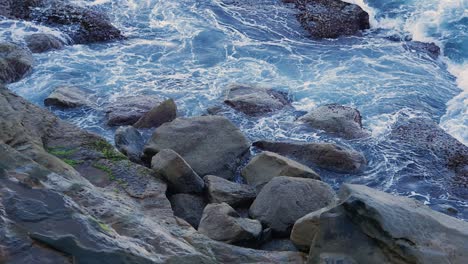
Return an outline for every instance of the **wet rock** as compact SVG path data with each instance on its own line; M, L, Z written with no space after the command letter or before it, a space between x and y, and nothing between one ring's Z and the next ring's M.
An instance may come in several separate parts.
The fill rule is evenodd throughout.
M184 193L199 193L203 191L204 187L204 182L198 175L181 156L174 151L170 149L164 149L157 153L152 159L151 166L154 171L161 175L169 182L169 186L175 190L173 191Z
M251 116L256 116L276 111L281 109L290 103L289 102L286 94L282 92L271 89L258 88L240 85L230 86L228 93L224 102L231 107L239 111Z
M206 203L202 197L196 195L180 193L180 194L171 195L170 200L171 204L174 211L174 215L183 219L195 228L198 228Z
M317 180L302 178L280 176L274 178L264 186L253 203L250 208L249 213L252 218L260 220L263 224L271 228L276 236L281 237L289 236L292 227L296 220L311 212L330 205L335 202L335 193L328 184Z
M201 117L183 118L178 118L171 122L161 125L154 133L144 149L145 156L150 157L154 155L163 149L167 148L172 149L181 155L199 175L216 175L228 179L233 177L236 169L239 164L241 156L249 149L250 145L248 141L239 129L232 124L229 120L224 117L216 116L199 116Z
M232 206L241 206L245 205L249 206L251 202L255 199L256 195L255 189L248 185L232 182L217 176L208 175L204 177L205 185L207 189L208 196L211 203L226 203Z
M257 190L260 189L273 178L279 176L283 176L307 178L320 180L320 176L311 169L295 161L272 152L264 151L252 159L242 170L242 175L250 185L256 186Z
M89 93L86 91L77 87L71 86L58 86L44 101L45 106L55 106L63 108L73 108L87 106L91 106L92 104L88 99Z
M172 121L176 118L177 112L177 107L173 99L169 99L164 101L160 104L154 107L148 112L143 115L133 126L136 128L154 128L158 127L164 123Z
M329 170L341 173L355 173L361 170L367 163L365 157L360 153L352 149L348 149L331 143L298 143L282 142L258 141L252 145L263 150L274 152L286 156L308 165L314 165Z
M25 40L29 49L34 53L41 53L46 52L52 50L56 50L61 49L64 47L64 43L58 38L53 35L49 34L41 33L34 33L36 34L32 34L25 37Z
M24 77L27 73L31 71L33 64L34 60L30 51L15 44L3 42L0 42L0 83L8 83L15 82L19 80Z
M135 162L140 163L144 145L144 140L138 130L133 127L129 126L122 126L117 129L114 137L115 141L115 145L117 149L131 160Z
M133 125L156 105L160 104L161 100L159 97L150 95L139 95L137 96L130 96L118 98L115 101L112 105L108 106L106 110L107 116L107 125L112 126L116 126Z
M328 105L320 106L299 119L301 121L316 129L319 129L337 136L347 139L355 139L365 137L370 135L362 128L361 117L359 111L353 108L335 104L330 104Z
M269 241L261 246L260 248L261 250L274 251L297 251L297 249L291 241L292 240L286 239L274 239L270 241Z
M404 42L403 47L408 50L413 51L420 52L424 53L428 55L433 59L437 59L439 57L440 53L440 48L434 43L428 43L417 41L406 41L408 42Z
M201 233L215 240L233 244L237 244L257 239L260 235L262 231L262 226L260 222L256 220L240 217L236 211L226 203L222 203L218 204L210 204L205 207L201 221L198 230Z

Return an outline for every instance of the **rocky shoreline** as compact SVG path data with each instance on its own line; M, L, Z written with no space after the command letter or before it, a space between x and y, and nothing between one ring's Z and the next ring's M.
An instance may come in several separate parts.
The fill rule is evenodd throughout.
M137 96L125 99L106 107L107 125L118 127L115 136L115 147L100 137L61 120L49 111L34 105L14 93L2 84L0 93L0 263L461 263L468 263L468 223L435 211L413 199L395 196L361 185L343 184L337 193L314 168L318 168L335 173L355 174L369 165L363 153L334 143L318 142L309 143L264 141L252 142L228 119L214 109L204 116L184 117L177 116L177 107L173 99L154 96ZM124 39L122 33L112 25L104 14L58 1L20 1L0 0L0 16L34 21L58 28L70 36L74 44ZM389 136L401 145L409 144L423 151L431 150L453 174L449 184L463 196L466 192L468 173L468 147L459 142L430 120L419 118L410 118L398 121ZM304 0L286 1L300 10L298 19L314 38L338 37L329 24L338 20L340 27L333 27L345 35L355 34L369 27L368 15L357 6L339 1ZM362 115L356 108L329 103L318 107L296 120L301 124L325 134L345 140L364 140L372 136L362 124ZM227 107L251 117L267 115L292 106L288 95L272 89L242 85L234 85L228 88L222 107ZM33 68L33 53L64 47L55 40L46 36L31 37L29 49L10 43L0 43L0 81L6 84L17 81L27 75ZM43 103L62 108L93 107L94 103L88 91L73 87L58 87ZM152 129L152 135L147 141L140 133L141 128ZM235 176L240 174L246 184L234 181ZM258 150L258 154L252 155L250 149Z

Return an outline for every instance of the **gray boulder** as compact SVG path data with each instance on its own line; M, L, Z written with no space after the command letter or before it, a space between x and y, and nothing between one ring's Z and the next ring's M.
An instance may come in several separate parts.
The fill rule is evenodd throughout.
M26 43L29 49L34 53L41 53L46 52L52 50L56 50L61 49L64 47L64 43L58 38L53 35L49 34L41 33L37 33L26 36L25 39Z
M210 203L221 203L225 202L231 206L241 206L245 205L249 206L251 202L255 199L256 195L255 189L250 186L245 184L241 184L229 181L223 178L211 175L206 175L204 179Z
M261 245L260 248L261 250L272 251L298 251L298 250L292 242L288 239L273 239Z
M216 175L228 179L233 177L242 156L249 149L250 145L248 141L239 129L232 124L229 120L224 117L216 116L199 116L201 117L183 118L178 118L171 122L161 125L153 134L151 138L145 147L144 152L147 157L151 157L163 149L169 148L172 149L181 155L199 175Z
M172 121L176 118L177 112L177 107L173 99L168 99L159 104L155 106L149 111L142 116L133 126L136 128L154 128L158 127L164 123Z
M58 86L44 101L45 106L55 106L65 108L73 108L87 106L91 106L92 104L88 99L89 93L86 91L77 87L71 86Z
M224 102L231 107L250 116L256 116L275 111L279 110L289 104L287 94L272 89L268 89L252 87L241 85L235 85L230 87L228 93Z
M115 133L114 139L115 141L115 145L117 149L131 160L135 162L140 163L144 145L144 140L139 131L133 127L129 126L122 126L117 129Z
M361 117L359 111L353 108L336 104L330 104L321 106L311 111L307 114L299 119L301 121L307 124L313 128L321 130L346 139L355 139L365 137L370 135L362 128Z
M352 149L345 148L335 144L329 143L298 143L282 142L258 141L252 145L263 150L274 152L291 158L307 165L314 165L329 170L340 173L355 173L361 171L367 162L363 154Z
M240 217L236 211L226 203L221 203L219 204L210 204L205 207L202 218L199 225L198 231L215 240L233 244L237 244L258 239L262 232L262 224L257 220Z
M107 118L107 125L112 126L116 126L133 125L156 105L160 104L161 100L158 96L148 95L137 95L135 96L130 96L117 98L113 103L106 108Z
M279 237L285 237L289 235L294 224L298 219L311 212L330 205L336 201L335 194L331 187L327 184L318 180L302 178L280 176L274 178L264 186L253 203L250 208L249 213L252 218L260 220L264 224L272 229L275 235Z
M295 161L272 152L264 151L253 158L242 170L242 175L250 185L254 185L258 190L275 177L282 176L308 178L320 180L320 176L313 170Z
M172 195L169 199L174 212L174 215L183 219L189 223L189 224L195 228L198 228L204 209L207 203L204 201L203 197L191 194L180 193L178 194Z
M8 83L15 82L19 80L24 77L27 73L31 71L34 61L33 57L30 51L15 44L10 43L0 42L0 83Z
M156 172L165 178L169 183L169 187L173 188L175 192L188 193L198 193L202 192L204 187L204 183L202 179L198 176L181 156L174 151L170 149L163 149L155 155L152 159L151 164L151 168Z

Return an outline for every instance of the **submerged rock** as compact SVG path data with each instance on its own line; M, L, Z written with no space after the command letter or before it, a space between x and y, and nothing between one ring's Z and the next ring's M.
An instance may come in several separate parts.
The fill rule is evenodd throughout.
M136 128L156 128L164 123L172 121L176 118L177 112L177 107L173 99L169 99L164 101L160 104L155 106L149 111L142 116L133 126Z
M256 196L255 189L250 186L245 184L241 184L229 181L223 178L211 175L204 176L205 185L207 189L208 196L211 203L226 203L232 206L242 206L246 205L249 206Z
M129 126L122 126L116 130L114 138L116 147L120 152L126 156L132 161L139 163L141 162L141 158L143 151L144 144L144 140L138 130L133 127Z
M336 200L334 190L327 184L317 180L311 179L279 176L274 178L264 186L253 203L250 208L249 213L252 218L260 220L263 224L271 228L276 236L281 237L289 236L292 227L296 220L302 217L308 213L333 204Z
M49 34L41 33L34 33L36 34L32 34L25 37L25 40L29 49L34 53L41 53L46 52L52 50L56 50L61 49L64 47L64 43L58 38L53 35Z
M24 77L27 73L31 71L34 61L33 57L30 51L17 45L12 43L0 42L0 83L8 83L15 82L19 80Z
M408 41L403 43L403 47L408 50L413 51L415 51L425 53L431 57L432 59L436 59L439 57L440 53L440 49L434 42L428 43L417 41Z
M191 194L180 193L180 194L171 195L170 200L174 213L174 215L183 219L189 223L192 226L197 229L199 225L201 217L202 217L203 211L207 203L204 201L203 197Z
M279 176L283 176L307 178L316 179L320 180L320 176L314 171L306 166L287 158L272 152L264 151L252 159L242 170L242 175L250 185L252 185L258 189L260 189L273 178Z
M153 133L152 137L145 147L144 152L147 157L151 157L163 149L167 148L172 149L181 155L200 176L211 175L216 175L228 179L232 178L240 162L241 156L246 153L250 146L248 141L239 129L232 124L229 120L224 117L216 116L199 116L201 117L183 118L178 118L171 122L163 124Z
M286 156L290 157L298 161L308 165L314 165L329 170L341 173L356 173L363 169L367 163L367 162L363 154L352 149L348 149L331 143L299 143L281 142L257 141L252 145L263 150L274 152Z
M353 108L336 104L330 104L321 106L311 111L307 114L299 119L301 121L307 124L313 128L323 130L334 135L348 139L353 139L365 137L370 135L362 127L360 112Z
M91 106L92 104L88 99L90 93L80 88L72 86L58 86L44 101L45 106L55 106L65 108L73 108L85 106Z
M107 125L112 126L116 126L133 125L156 105L159 105L161 102L161 98L157 96L151 95L139 95L137 96L130 96L117 98L115 102L108 106L106 110L107 116Z

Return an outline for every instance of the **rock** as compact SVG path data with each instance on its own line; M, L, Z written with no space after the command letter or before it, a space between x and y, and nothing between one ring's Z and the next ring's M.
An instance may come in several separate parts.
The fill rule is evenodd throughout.
M279 176L283 176L307 178L320 180L320 176L311 169L297 162L272 152L264 151L252 159L242 170L242 175L250 185L256 186L257 190L260 189L273 178Z
M182 218L195 228L198 228L206 203L202 197L196 195L180 193L180 194L171 195L170 200L175 216Z
M337 136L347 139L355 139L365 137L370 135L362 128L361 116L358 110L350 107L333 104L330 104L318 107L299 119L301 121L316 129L319 129Z
M248 185L242 184L237 183L229 181L223 178L211 175L206 175L204 179L210 203L226 203L232 206L242 206L246 205L249 206L256 196L255 189Z
M336 207L321 213L316 234L310 249L309 263L317 263L323 257L331 254L341 256L353 261L349 263L466 263L468 259L468 223L432 210L428 207L415 200L404 197L399 197L375 190L365 186L346 184L340 190L341 204Z
M173 99L169 99L164 101L160 104L154 107L148 112L143 115L133 126L136 128L154 128L158 127L164 123L172 121L176 118L177 112L177 107Z
M157 154L152 158L151 167L154 171L163 176L169 183L170 187L174 188L175 192L188 193L199 193L203 191L204 185L204 181L198 175L181 156L174 151L170 149L163 149Z
M237 244L257 239L260 235L262 231L262 226L260 222L256 220L245 218L241 218L235 210L226 203L221 203L219 204L210 204L205 207L201 221L198 230L200 233L204 234L213 239L219 241L232 244Z
M144 145L144 140L138 130L133 127L129 126L122 126L117 129L114 137L115 141L115 145L117 149L131 160L135 162L140 163Z
M0 42L0 83L8 83L15 82L19 80L24 77L27 73L31 71L33 64L34 60L30 51L12 43Z
M231 107L250 116L256 116L276 111L281 109L289 104L287 94L271 89L267 89L251 87L240 85L235 85L230 87L228 93L224 102Z
M260 248L261 250L274 251L297 251L297 249L291 241L292 240L286 239L274 239L270 241L269 241L261 246Z
M118 98L116 100L112 105L108 106L106 110L107 116L107 125L112 126L116 126L133 125L156 105L160 104L161 100L159 97L150 95L139 95L137 96L130 96Z
M64 47L64 43L58 38L53 35L49 34L41 33L34 33L36 34L32 34L25 37L25 40L29 49L34 53L41 53L46 52L52 50L56 50L61 49Z
M315 165L322 168L336 172L343 173L355 173L361 171L367 163L364 155L354 150L345 148L331 143L298 143L282 142L258 141L252 145L263 150L274 152L291 158L308 165Z
M408 50L413 51L421 52L426 54L430 56L432 59L436 59L439 57L440 53L440 49L434 42L428 43L417 41L407 41L403 43L403 47Z
M311 212L330 205L335 202L335 194L331 187L327 184L318 180L302 178L280 176L273 178L270 182L265 185L256 198L250 208L249 213L252 218L260 220L263 224L271 228L276 236L281 237L289 236L292 227L296 220Z
M77 87L71 86L58 86L44 101L45 106L55 106L65 108L73 108L87 106L91 106L92 104L88 99L89 93L86 91Z
M302 217L296 221L291 232L290 238L292 242L298 248L303 251L308 252L311 244L312 244L313 240L319 229L320 221L320 217L322 213L330 209L331 208L325 207L323 208L312 212Z
M224 117L216 116L199 116L201 117L183 118L178 118L171 122L163 124L153 133L152 137L145 147L144 152L147 157L150 157L157 153L161 150L167 148L172 149L181 155L199 175L216 175L228 179L233 177L236 169L239 164L241 156L246 153L250 146L250 144L240 130Z

